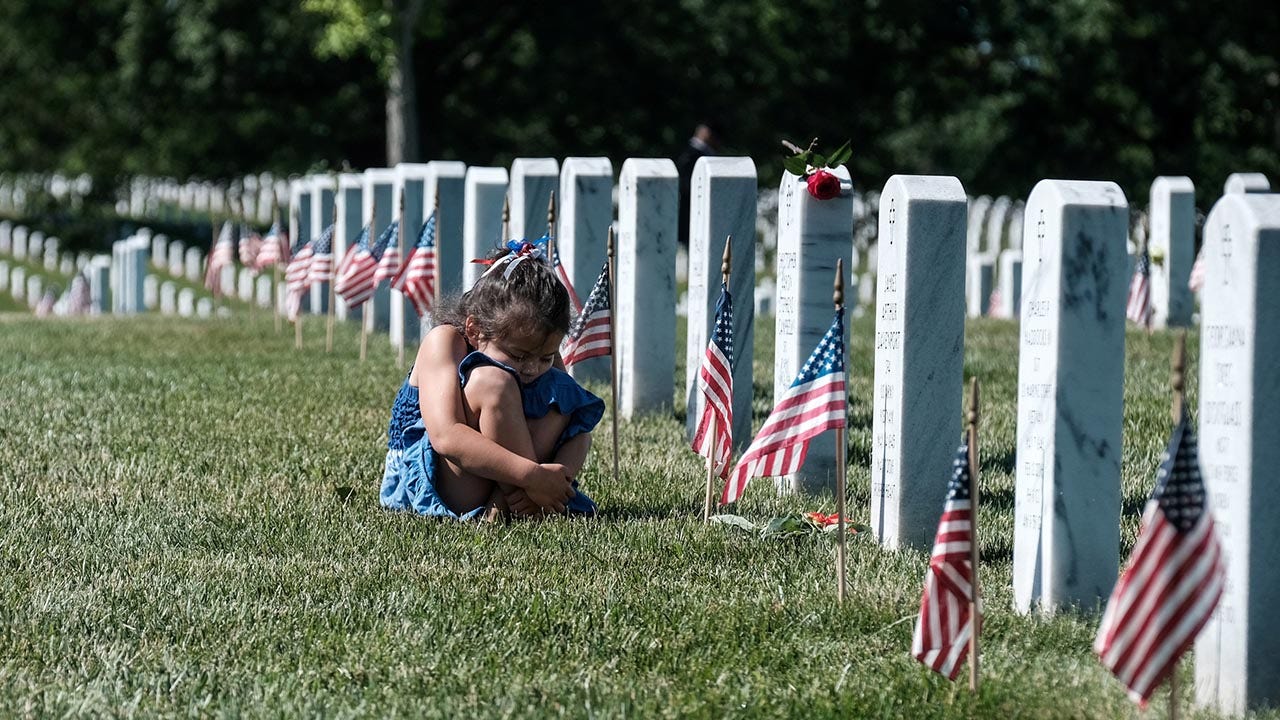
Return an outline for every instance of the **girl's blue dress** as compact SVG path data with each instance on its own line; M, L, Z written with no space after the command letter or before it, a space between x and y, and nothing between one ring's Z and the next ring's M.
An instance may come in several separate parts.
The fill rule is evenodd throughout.
M418 388L411 386L407 375L393 403L388 431L388 449L379 500L385 508L399 510L408 509L423 515L468 520L476 517L484 510L483 506L456 514L441 499L434 485L436 458L421 417ZM556 449L572 437L593 430L603 416L604 402L583 388L564 371L553 368L532 383L521 387L525 417L534 419L544 417L553 407L571 419L556 445ZM518 378L516 371L478 351L473 351L462 360L458 368L459 382L465 387L470 371L477 366L490 365L502 368ZM579 490L566 505L570 513L594 513L597 505Z

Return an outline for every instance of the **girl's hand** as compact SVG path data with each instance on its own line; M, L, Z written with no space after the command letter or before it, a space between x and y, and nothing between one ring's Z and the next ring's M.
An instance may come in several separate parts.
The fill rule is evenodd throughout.
M532 501L524 490L516 488L506 493L504 497L510 512L515 516L529 516L538 513L540 510L539 506Z
M537 465L535 471L529 476L527 484L524 489L528 499L542 509L562 513L566 510L565 503L576 494L572 486L565 466L558 463L546 463Z

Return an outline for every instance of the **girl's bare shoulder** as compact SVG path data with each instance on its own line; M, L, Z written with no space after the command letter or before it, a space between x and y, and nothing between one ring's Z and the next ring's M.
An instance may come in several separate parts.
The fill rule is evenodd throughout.
M461 333L451 325L439 325L428 332L421 342L410 379L410 385L420 386L424 374L446 370L451 373L456 372L455 368L467 354L468 346Z

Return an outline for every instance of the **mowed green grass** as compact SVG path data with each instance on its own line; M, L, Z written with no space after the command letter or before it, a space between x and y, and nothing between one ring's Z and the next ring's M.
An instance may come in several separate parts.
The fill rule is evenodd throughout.
M1137 711L1089 651L1099 616L1022 617L1010 612L1017 326L1000 320L969 322L964 376L983 380L983 486L988 503L981 524L986 611L981 695L927 671L908 655L927 557L924 551L885 552L865 538L849 547L849 601L836 604L831 537L768 539L701 522L702 466L685 444L683 425L673 413L621 426L622 479L610 479L608 415L581 481L604 510L597 519L483 525L433 521L380 509L377 500L389 406L403 375L382 335L372 339L369 363L357 362L358 335L351 326L339 328L335 353L324 353L322 321L309 318L303 352L263 315L202 322L153 317L44 321L11 314L0 323L0 716L194 715L500 717L1138 717ZM1128 552L1168 429L1168 360L1173 335L1129 333L1125 398L1123 539ZM869 514L871 320L853 322L851 348L850 513L863 523ZM770 481L757 480L738 512L757 520L779 513L835 508L832 495L776 498ZM761 321L756 336L757 427L770 407L772 325Z

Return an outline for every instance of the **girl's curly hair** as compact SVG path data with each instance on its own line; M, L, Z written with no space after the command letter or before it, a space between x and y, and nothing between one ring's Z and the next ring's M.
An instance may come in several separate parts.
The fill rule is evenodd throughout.
M468 316L475 318L480 336L489 339L503 337L518 329L537 328L545 336L554 332L567 333L571 319L570 299L567 292L548 263L540 259L523 260L506 278L504 265L482 276L469 291L445 299L433 314L437 324L450 324L463 332ZM492 251L489 259L496 261L509 253L505 248Z

